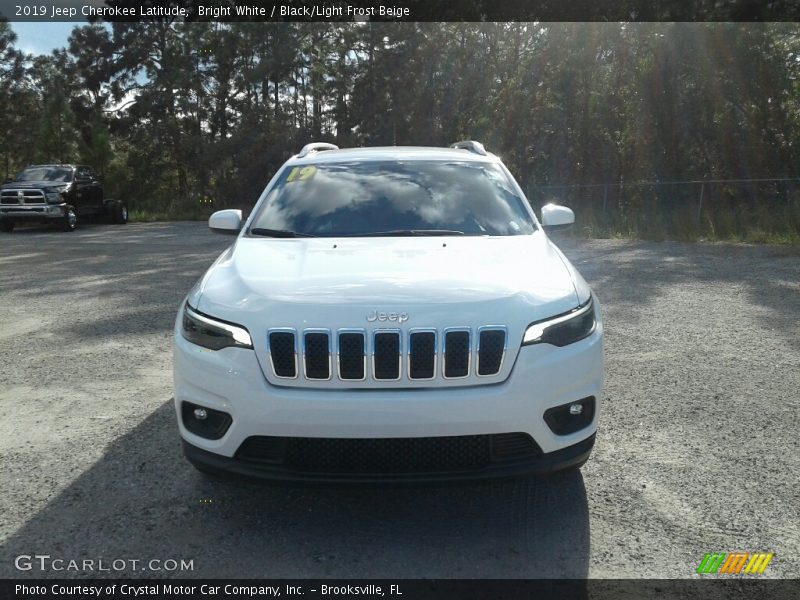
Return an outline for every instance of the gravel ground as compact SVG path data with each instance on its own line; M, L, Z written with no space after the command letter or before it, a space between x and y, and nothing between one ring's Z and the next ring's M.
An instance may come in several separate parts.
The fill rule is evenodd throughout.
M171 401L171 326L181 297L231 239L210 234L200 222L86 227L72 234L36 229L0 236L0 515L0 576L86 576L85 572L17 572L14 556L34 553L69 559L193 559L194 570L180 575L202 577L661 577L690 578L705 551L773 551L766 577L800 577L800 511L798 434L800 395L800 250L781 247L561 239L560 245L596 291L603 304L607 336L607 393L595 452L584 469L543 479L448 487L397 489L273 488L205 479L182 459ZM126 568L122 575L168 576L166 572L142 572Z

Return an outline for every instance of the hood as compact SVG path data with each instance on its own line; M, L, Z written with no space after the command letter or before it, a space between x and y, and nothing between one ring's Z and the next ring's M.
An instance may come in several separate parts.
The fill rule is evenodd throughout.
M23 182L12 182L5 184L3 184L1 189L37 189L56 188L60 188L68 186L69 182L41 181L25 181Z
M190 300L200 311L239 322L244 314L270 315L271 326L292 321L295 327L299 307L304 306L303 314L309 315L312 310L330 311L340 309L357 311L360 323L363 310L429 312L428 319L446 320L456 306L485 314L483 320L499 319L503 311L512 307L515 312L523 312L528 322L570 310L579 304L574 279L563 258L541 231L532 235L500 237L299 238L283 239L242 237L216 261L190 296Z
M527 326L534 321L566 312L578 306L580 286L568 264L543 232L530 235L503 237L467 237L319 238L279 239L242 237L220 257L189 294L188 303L207 315L242 325L250 332L256 355L266 378L275 385L292 386L318 385L303 379L276 379L271 369L267 340L270 328L289 328L299 332L313 328L334 332L344 329L364 331L369 339L375 330L393 328L410 335L414 328L435 329L439 339L447 328L466 328L475 333L482 327L505 328L509 355L491 381L504 381L510 373ZM319 383L324 387L369 387L387 385L369 380L357 383L337 381ZM479 381L475 373L463 379L441 380L437 385L456 386L476 385ZM429 385L428 380L403 380L397 384L411 388Z

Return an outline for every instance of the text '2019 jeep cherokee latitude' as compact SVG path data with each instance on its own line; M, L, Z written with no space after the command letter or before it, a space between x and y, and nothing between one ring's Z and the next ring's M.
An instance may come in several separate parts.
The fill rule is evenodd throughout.
M603 383L602 324L598 302L583 279L541 229L573 222L570 209L546 205L540 225L516 182L498 158L475 142L463 142L446 149L406 147L342 149L323 143L309 144L273 176L245 224L238 210L219 211L210 218L211 229L239 235L188 294L176 320L174 359L175 402L185 454L200 470L272 479L334 481L466 479L548 472L583 465L593 446Z

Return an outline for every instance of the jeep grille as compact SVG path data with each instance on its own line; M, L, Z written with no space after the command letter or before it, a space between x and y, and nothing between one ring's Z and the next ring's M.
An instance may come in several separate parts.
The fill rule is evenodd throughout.
M333 379L344 381L399 381L404 378L413 381L433 380L441 377L447 379L462 379L474 374L480 377L494 376L500 372L507 349L507 332L505 326L485 326L474 330L468 327L454 327L441 330L427 328L366 330L350 328L335 330L312 328L299 331L291 328L270 329L267 336L269 359L274 376L281 379L303 379L311 381L329 381Z

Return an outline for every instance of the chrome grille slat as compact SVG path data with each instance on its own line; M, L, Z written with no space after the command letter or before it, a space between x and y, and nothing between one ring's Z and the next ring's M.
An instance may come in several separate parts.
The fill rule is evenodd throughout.
M443 377L446 379L454 379L467 377L470 371L471 357L471 337L469 328L449 328L444 330L442 351L443 357Z
M372 365L373 378L377 381L397 381L401 378L402 368L402 337L400 329L382 329L373 331L373 342Z
M410 382L422 382L441 378L445 380L464 380L472 376L483 378L495 377L501 373L507 349L508 340L507 327L498 325L474 328L466 327L450 327L439 330L432 328L411 328L405 333L399 328L380 328L369 331L361 328L341 328L335 331L325 328L274 328L268 330L267 345L272 374L279 379L298 379L321 382L337 379L344 382L363 382L369 379L378 382L395 382L405 379Z
M339 379L349 381L362 381L366 379L366 331L359 329L339 329L337 332L337 353L338 373Z
M270 329L267 336L268 344L268 351L273 371L276 377L287 379L294 379L298 377L297 360L297 353L296 330L289 328Z
M479 377L485 377L492 376L501 371L507 347L507 342L508 336L505 326L481 326L478 331L478 361L476 373Z
M331 379L331 339L330 330L324 329L307 329L303 331L303 354L304 374L306 379L311 380L318 380L325 381Z
M427 380L436 378L437 354L437 333L435 329L430 329L414 328L409 331L408 356L408 378L412 380Z

